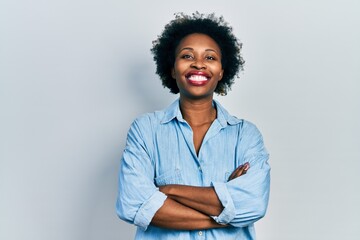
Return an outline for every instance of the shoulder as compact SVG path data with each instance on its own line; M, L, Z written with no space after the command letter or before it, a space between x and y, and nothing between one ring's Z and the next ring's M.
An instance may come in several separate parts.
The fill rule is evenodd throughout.
M254 123L244 119L242 119L242 128L247 131L252 132L259 132L259 131L258 127Z
M136 129L144 134L149 134L156 131L157 127L158 129L162 124L166 115L166 109L162 110L145 113L135 118L130 127L130 129Z
M145 113L135 118L135 119L133 122L133 124L135 124L146 127L154 126L160 124L164 116L164 111L157 111L153 112Z
M152 151L150 150L153 149L153 141L154 135L157 130L156 130L160 124L161 114L160 112L154 112L150 113L146 113L139 116L133 121L129 129L127 136L127 146L138 145L140 144L144 150L145 148L149 155Z
M259 131L255 124L249 121L242 118L239 118L229 113L218 101L214 100L214 102L218 111L218 119L220 123L224 126L232 126L232 129L238 129L239 133L246 132L255 132Z
M164 123L170 122L173 119L179 115L179 104L178 99L171 104L171 105L166 108L162 110L152 112L143 114L138 117L134 120L133 124L137 125L140 127L151 128L155 128L159 126Z
M243 139L262 139L262 135L260 131L257 126L253 123L247 120L242 119L241 124L240 130L240 134Z
M235 116L229 116L227 120L228 126L231 126L234 130L234 126L236 130L237 128L238 135L242 138L262 138L261 132L259 130L256 124L248 120L240 118L238 118Z

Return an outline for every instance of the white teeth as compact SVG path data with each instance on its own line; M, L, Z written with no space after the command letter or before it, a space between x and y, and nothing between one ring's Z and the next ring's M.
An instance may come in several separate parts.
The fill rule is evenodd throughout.
M208 80L207 77L200 75L191 75L188 79L192 81L204 81Z

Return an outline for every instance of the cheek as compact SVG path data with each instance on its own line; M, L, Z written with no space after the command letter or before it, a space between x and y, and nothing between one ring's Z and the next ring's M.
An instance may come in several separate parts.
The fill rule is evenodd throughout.
M178 74L178 64L176 60L175 62L171 72L172 74L172 76L175 80Z
M176 62L175 61L174 68L172 70L172 77L175 79L181 76L185 69L182 65Z
M174 70L172 76L174 80L175 78L175 80L179 78L180 76L179 71Z

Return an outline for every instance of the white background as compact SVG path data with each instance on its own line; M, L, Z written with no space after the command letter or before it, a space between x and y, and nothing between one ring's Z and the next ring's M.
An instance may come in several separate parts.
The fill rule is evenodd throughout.
M271 157L272 175L271 196L267 216L256 224L258 240L360 239L360 143L360 4L358 0L326 1L315 0L289 1L284 0L262 1L177 1L53 0L0 0L0 240L34 239L39 240L59 240L132 239L135 228L117 218L114 207L117 189L117 172L130 122L139 114L165 108L177 97L164 89L155 73L155 67L150 53L151 43L173 17L173 12L214 12L223 16L233 27L235 33L244 44L243 55L246 61L245 69L227 97L216 97L234 115L254 122L262 132Z

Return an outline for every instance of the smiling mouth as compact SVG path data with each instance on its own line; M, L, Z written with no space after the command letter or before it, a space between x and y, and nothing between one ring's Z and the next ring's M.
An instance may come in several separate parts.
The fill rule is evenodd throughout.
M189 75L191 76L187 77L188 80L193 81L206 81L209 79L205 76L201 75Z
M210 76L202 72L191 72L186 75L186 79L192 84L197 86L206 84L209 79L210 79Z

